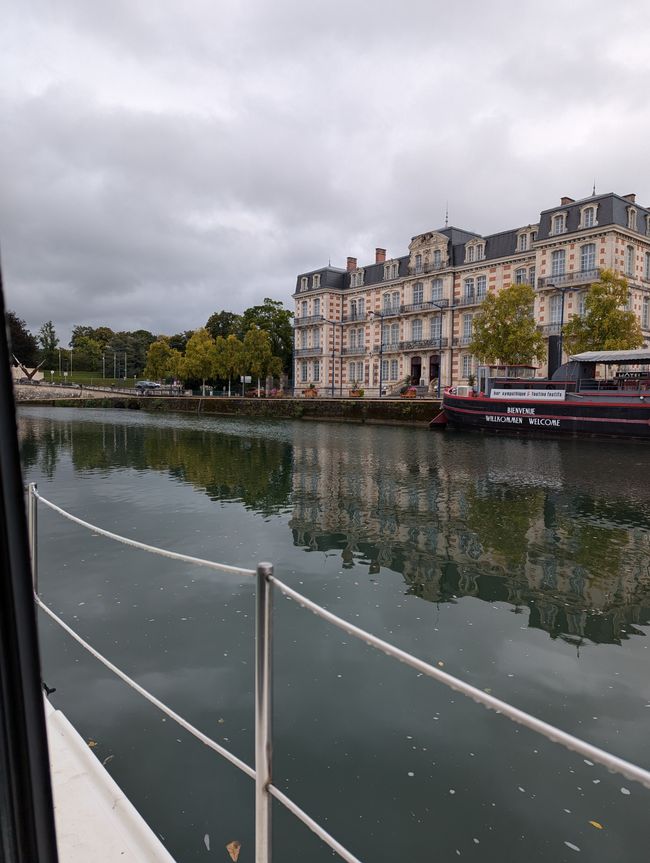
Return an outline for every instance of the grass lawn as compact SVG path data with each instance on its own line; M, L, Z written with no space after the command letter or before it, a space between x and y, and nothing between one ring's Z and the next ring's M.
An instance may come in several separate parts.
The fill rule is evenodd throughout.
M44 383L52 382L57 383L76 383L86 385L110 386L112 385L123 388L133 388L137 379L132 377L125 379L115 379L111 377L102 378L101 373L86 371L74 371L66 377L63 375L60 376L56 370L53 376L47 370L44 374Z

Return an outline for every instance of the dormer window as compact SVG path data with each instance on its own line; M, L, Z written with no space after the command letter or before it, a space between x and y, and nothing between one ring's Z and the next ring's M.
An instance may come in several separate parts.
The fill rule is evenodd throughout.
M423 270L422 263L422 255L418 253L415 257L415 272L420 274Z
M628 219L628 223L627 225L628 229L635 231L637 230L637 212L635 208L629 207L627 210Z
M474 246L470 246L466 248L466 262L473 262L475 258L475 250Z
M305 292L308 288L308 277L304 276L302 276L300 282L300 290Z
M394 279L398 277L398 270L399 266L397 262L392 262L384 265L384 280L389 280Z
M485 243L480 243L476 245L476 260L479 261L485 258Z
M552 229L551 233L554 235L564 234L567 230L566 223L566 213L560 213L553 216L552 221Z
M645 219L646 221L646 227L645 232L646 236L650 236L650 215L646 215Z
M363 285L363 271L359 270L351 273L351 277L350 286L353 287L359 287Z
M528 234L520 234L518 240L518 251L522 252L528 250Z
M593 206L587 206L581 209L581 222L580 227L583 229L594 227L597 223L596 218L596 208Z
M315 290L316 289L320 288L320 282L321 278L320 274L315 274L313 275L312 286Z
M442 264L442 254L440 249L433 250L433 268L440 268ZM650 216L648 223L650 226Z

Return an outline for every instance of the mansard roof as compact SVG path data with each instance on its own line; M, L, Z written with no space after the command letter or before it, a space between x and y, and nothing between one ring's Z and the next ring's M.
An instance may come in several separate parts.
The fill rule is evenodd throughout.
M645 235L646 229L643 216L650 215L650 210L615 193L606 193L592 196L547 209L541 212L538 239L547 239L551 237L551 227L552 217L559 213L566 213L567 234L579 230L581 212L585 206L592 205L597 206L597 221L598 227L616 225L627 228L628 220L628 209L633 206L637 211L637 232Z

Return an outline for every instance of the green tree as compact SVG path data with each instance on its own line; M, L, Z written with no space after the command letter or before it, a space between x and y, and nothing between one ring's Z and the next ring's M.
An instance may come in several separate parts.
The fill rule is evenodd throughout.
M42 325L39 331L38 340L41 350L41 356L44 362L46 368L54 370L58 361L57 349L59 342L52 320L50 320Z
M468 349L483 362L500 362L509 365L530 363L535 358L541 360L545 352L545 341L536 326L533 310L535 293L531 286L523 284L515 284L496 293L489 293L481 305L473 323L473 337Z
M258 395L260 387L260 378L270 374L279 374L282 369L281 360L273 355L271 337L269 333L253 325L246 333L243 343L243 350L245 366L248 371L258 379Z
M182 354L184 354L187 344L193 333L193 331L185 331L185 332L172 335L168 339L171 348L178 351Z
M263 304L246 309L242 317L242 329L245 334L253 325L269 333L271 340L271 347L273 356L280 357L283 371L289 371L291 367L293 344L293 327L292 323L293 313L283 307L283 302L265 298Z
M625 278L617 275L612 270L603 270L599 281L591 285L585 299L585 316L575 315L563 328L563 345L568 354L597 350L620 350L633 349L643 344L643 335L637 318L634 312L623 308L628 304L629 289Z
M206 323L205 327L215 340L219 337L226 337L233 334L240 338L242 333L242 316L236 314L228 311L220 311L212 314Z
M228 395L231 396L231 381L233 376L242 374L245 370L245 362L243 344L235 335L231 334L225 338L221 337L217 338L215 348L217 357L216 368L216 372L220 377L228 378Z
M168 341L163 337L159 337L157 340L151 343L148 349L146 359L146 364L143 372L146 377L155 380L162 379L173 375L172 368L172 363L174 351L170 347Z
M98 341L91 337L86 335L77 335L71 351L72 355L72 366L73 370L98 371L101 367L102 348Z
M20 319L13 311L6 311L6 318L8 326L10 342L10 350L23 365L27 367L34 367L37 361L38 347L37 339L27 328L24 320Z
M184 363L185 376L189 378L196 378L202 380L202 391L205 396L205 381L216 373L217 360L215 342L205 328L200 328L194 332L187 344Z

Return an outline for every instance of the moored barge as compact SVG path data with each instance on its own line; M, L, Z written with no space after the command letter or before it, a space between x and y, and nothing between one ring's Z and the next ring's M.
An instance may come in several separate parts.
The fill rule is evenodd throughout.
M454 428L531 435L608 437L650 440L650 349L586 352L572 356L549 378L536 378L534 366L479 366L476 386L449 387L444 390L441 413L432 421L432 427L447 425Z

